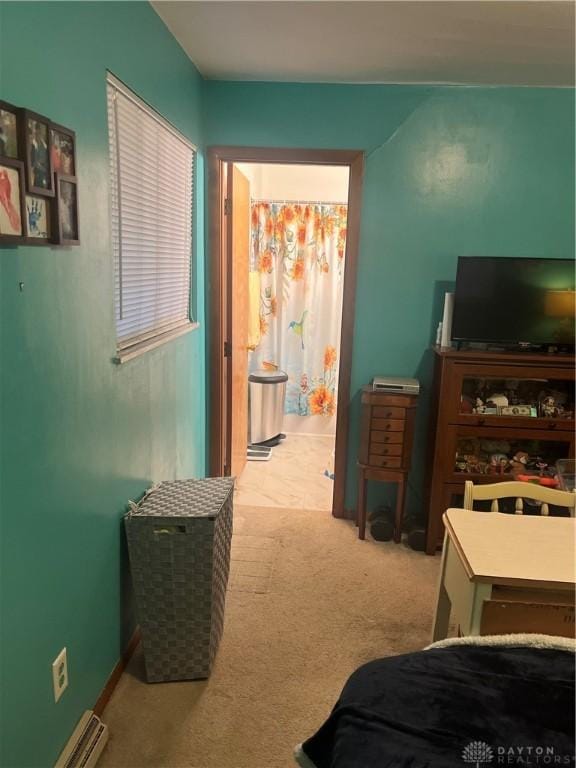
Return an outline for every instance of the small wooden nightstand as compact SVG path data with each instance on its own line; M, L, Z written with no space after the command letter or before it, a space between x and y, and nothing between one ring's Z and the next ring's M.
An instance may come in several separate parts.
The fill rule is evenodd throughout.
M398 487L395 513L394 540L400 543L404 509L405 487L406 478L410 469L417 401L418 395L391 394L374 391L368 386L362 389L361 435L358 466L359 478L357 513L357 520L359 539L365 539L366 513L366 484L368 480L397 483Z

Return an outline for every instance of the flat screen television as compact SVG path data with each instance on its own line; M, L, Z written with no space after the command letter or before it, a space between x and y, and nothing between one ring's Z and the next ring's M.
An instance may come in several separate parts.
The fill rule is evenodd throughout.
M571 259L520 258L495 257L460 257L458 261L452 324L452 340L460 343L478 342L497 346L527 348L551 346L573 348L575 340L575 262Z

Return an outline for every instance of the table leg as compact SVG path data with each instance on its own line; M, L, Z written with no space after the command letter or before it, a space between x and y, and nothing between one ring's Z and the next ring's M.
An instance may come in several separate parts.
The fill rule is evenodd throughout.
M451 603L447 592L444 583L446 568L446 560L448 555L449 541L447 533L445 534L439 578L436 609L433 628L433 641L441 640L447 637L448 632L451 608Z
M397 544L401 541L402 531L402 527L404 512L405 482L405 478L403 474L397 484L397 493L395 515L394 536L394 540Z
M492 585L488 583L476 583L472 600L472 604L470 607L470 614L468 631L463 634L472 635L481 635L481 623L484 601L490 599L492 594Z
M358 489L357 512L358 533L359 539L364 540L365 538L366 514L366 481L363 469L359 469L359 482Z

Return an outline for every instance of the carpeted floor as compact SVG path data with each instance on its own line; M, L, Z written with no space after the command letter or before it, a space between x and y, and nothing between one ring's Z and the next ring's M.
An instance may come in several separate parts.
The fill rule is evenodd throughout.
M110 740L98 768L290 768L293 747L312 733L327 716L348 676L362 663L375 658L418 649L429 643L439 559L411 551L407 546L358 540L354 524L317 511L236 507L230 588L227 599L225 629L213 672L209 681L159 684L144 683L142 655L138 650L117 688L102 718L110 727Z

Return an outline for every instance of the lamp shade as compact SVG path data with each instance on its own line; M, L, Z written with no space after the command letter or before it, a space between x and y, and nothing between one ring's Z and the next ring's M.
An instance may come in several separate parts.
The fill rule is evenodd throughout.
M548 290L545 295L545 315L552 317L562 317L567 318L574 317L575 313L575 306L576 292L569 290Z

